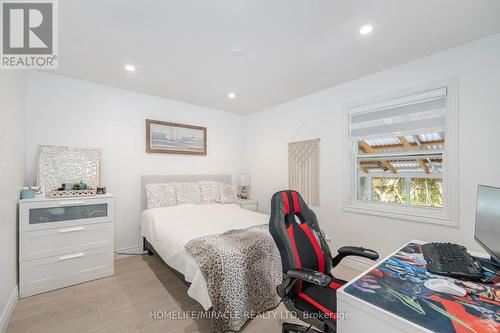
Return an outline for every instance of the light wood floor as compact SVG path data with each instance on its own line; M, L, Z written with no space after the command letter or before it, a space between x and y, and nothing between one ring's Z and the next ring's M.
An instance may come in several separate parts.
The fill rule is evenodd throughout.
M115 261L115 276L93 281L21 299L17 304L8 329L7 333L28 332L66 333L93 332L99 333L108 332L140 333L161 332L175 333L186 332L211 332L208 320L181 319L151 319L151 312L162 311L203 311L202 307L187 295L187 286L177 275L155 256L135 256ZM247 323L241 332L281 332L282 319L278 316L265 318L255 318ZM349 281L359 273L340 264L333 273L338 277ZM286 309L282 305L272 311L286 313Z

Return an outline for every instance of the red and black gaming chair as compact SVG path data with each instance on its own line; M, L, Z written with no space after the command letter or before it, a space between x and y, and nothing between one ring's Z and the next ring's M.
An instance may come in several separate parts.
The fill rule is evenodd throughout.
M303 321L312 325L308 327L289 323L283 323L283 332L336 332L336 290L346 282L335 278L331 274L331 269L337 265L344 257L352 255L364 257L375 260L379 257L377 252L359 247L343 247L338 250L338 255L332 258L330 251L321 233L315 214L306 204L299 193L295 191L280 191L273 195L271 205L270 232L280 252L284 277L281 285L277 287L278 293L288 310L295 314ZM313 330L313 326L321 331Z

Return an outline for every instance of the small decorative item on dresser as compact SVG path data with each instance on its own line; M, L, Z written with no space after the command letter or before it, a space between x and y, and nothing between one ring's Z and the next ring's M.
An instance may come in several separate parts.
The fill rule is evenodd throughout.
M31 199L35 198L36 191L28 189L22 189L20 193L20 198L23 199Z
M21 199L29 199L33 198L37 196L43 196L44 194L44 190L43 186L29 185L31 186L26 186L21 189L21 196L20 194Z
M97 194L102 194L100 195L105 194L106 194L106 187L97 187Z
M86 189L84 190L52 190L48 192L48 197L53 198L59 198L76 197L95 196L97 191L95 190L97 189Z

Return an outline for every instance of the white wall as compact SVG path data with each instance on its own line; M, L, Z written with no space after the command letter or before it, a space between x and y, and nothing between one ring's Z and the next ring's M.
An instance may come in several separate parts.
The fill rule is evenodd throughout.
M16 71L1 71L0 76L0 267L1 271L0 286L0 333L7 327L9 313L14 309L9 308L17 298L15 291L17 286L17 202L19 198L20 188L24 185L25 173L25 103L27 79L27 73Z
M500 162L497 145L497 129L500 122L500 34L390 69L338 86L244 117L206 108L159 98L83 81L42 73L30 74L27 101L27 165L28 181L33 183L35 179L37 144L52 144L103 148L102 181L117 197L117 249L139 246L138 232L140 208L140 174L228 173L236 175L242 171L250 172L252 179L251 194L258 199L261 210L268 213L270 197L273 193L287 186L287 144L303 122L321 139L321 207L317 209L322 225L333 240L334 247L350 244L357 244L372 247L385 254L412 238L440 241L448 240L461 243L474 250L480 249L473 239L476 185L480 183L500 185L500 175L496 170ZM455 76L459 77L460 147L460 227L456 228L343 212L341 202L343 157L342 108L345 104L426 84ZM145 118L208 126L208 157L145 154ZM302 131L296 138L309 138L315 135Z
M242 168L243 148L243 116L207 108L169 100L93 83L44 73L32 73L29 79L27 105L27 167L28 181L34 184L36 176L37 145L43 144L101 148L103 155L101 176L103 185L116 196L116 248L121 249L138 246L140 242L139 231L140 207L140 176L148 174L227 174L238 175ZM145 152L145 118L197 125L206 126L208 138L208 156L149 154Z
M480 249L473 239L476 188L479 183L500 186L500 156L498 147L500 123L500 33L493 36L353 81L247 116L245 120L246 128L246 167L252 178L251 195L259 199L259 207L268 213L271 194L287 187L287 143L303 122L321 139L321 207L317 209L321 224L333 241L334 248L349 244L367 246L378 250L385 255L405 242L412 239L435 241L449 241L461 243L473 250ZM342 119L343 105L379 95L383 95L449 78L453 76L459 76L460 162L458 166L460 177L460 226L456 228L343 212L342 208L342 166L346 161L341 157L345 141L342 135L345 124ZM308 138L314 136L303 130L298 138Z

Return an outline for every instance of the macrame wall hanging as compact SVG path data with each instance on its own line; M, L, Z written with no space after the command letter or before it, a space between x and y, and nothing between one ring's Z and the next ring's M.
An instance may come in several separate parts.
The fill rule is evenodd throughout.
M292 139L293 142L288 143L288 164L289 186L290 190L295 190L299 192L307 203L312 206L319 206L319 145L320 139L312 139L299 141L295 141ZM305 129L314 134L304 123L301 126L294 136L294 139L300 131L300 130Z

